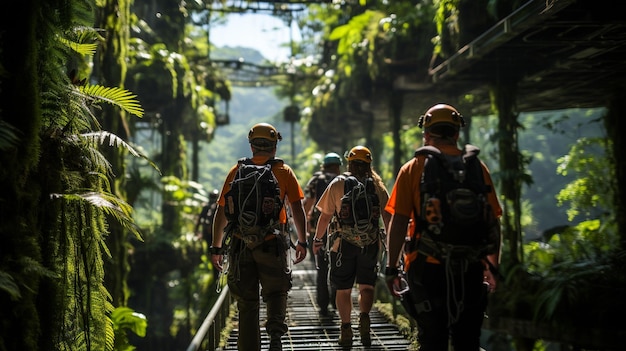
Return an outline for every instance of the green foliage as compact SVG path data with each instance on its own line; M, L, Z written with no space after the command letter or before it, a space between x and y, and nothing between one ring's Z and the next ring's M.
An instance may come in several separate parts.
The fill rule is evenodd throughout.
M0 272L0 290L8 294L13 301L18 300L21 296L20 290L13 277L8 273L4 272Z
M93 146L98 144L105 145L106 139L110 140L107 145L112 147L121 148L127 151L130 155L144 159L151 166L159 173L161 173L157 165L151 160L140 150L134 148L128 143L114 134L104 131L93 131L95 132L84 133L80 135L80 138L84 139L87 145ZM95 152L97 154L97 150L91 150Z
M131 351L137 349L129 343L127 334L129 331L140 337L145 337L148 324L146 318L143 314L135 312L133 309L126 307L118 307L111 313L111 319L115 336L115 341L114 350L119 351Z
M601 328L609 327L601 312L619 306L625 284L622 269L626 255L623 251L619 251L619 236L616 229L612 199L614 186L613 182L614 176L605 174L612 171L605 155L608 147L604 138L581 137L576 140L567 156L560 158L558 174L567 175L569 171L575 173L573 179L558 195L559 204L570 203L570 221L582 216L582 221L554 228L542 240L527 243L524 248L526 266L509 269L508 277L504 294L500 297L511 314L521 317L568 326L590 325ZM522 313L524 306L531 307L532 314ZM518 274L524 269L524 274Z
M19 131L4 120L0 120L0 150L16 147L18 145L20 138L18 137Z
M95 85L80 86L81 91L87 95L94 97L97 101L101 101L109 103L118 107L138 117L142 117L144 112L140 104L136 99L137 96L126 90L115 87L106 87Z
M135 96L126 90L85 84L78 77L75 67L86 66L85 61L94 51L95 30L78 29L85 23L89 23L90 19L71 17L90 14L86 2L74 1L64 5L64 9L56 9L52 3L41 10L38 44L46 56L37 66L37 85L40 96L30 96L29 104L37 103L37 114L30 123L38 127L35 138L41 145L38 150L36 167L15 181L28 185L29 196L39 201L33 209L25 201L22 208L28 213L15 219L20 226L32 233L33 238L16 238L21 245L9 244L15 248L12 259L17 270L9 272L2 267L0 288L16 299L14 312L6 311L6 316L14 316L19 310L29 322L17 321L21 327L37 335L40 349L73 350L113 350L113 336L109 315L113 309L110 295L104 286L104 261L111 256L105 242L110 224L119 224L140 240L141 235L132 217L132 208L113 191L108 177L112 172L110 164L100 149L106 141L113 147L128 150L134 155L145 157L113 133L102 131L94 113L104 101L140 117L144 113ZM11 128L2 129L6 131L2 145L10 148L15 137L23 137ZM26 349L33 349L33 340L19 340ZM4 342L13 336L3 335L0 348L4 348ZM2 246L7 245L14 239L5 237ZM67 28L69 23L77 27L73 30ZM36 304L36 315L30 314ZM70 67L67 72L63 72L62 67ZM21 229L14 234L21 236Z
M606 157L598 157L598 155L606 155L610 147L608 139L600 138L580 138L575 143L568 154L558 160L559 166L557 170L558 174L565 176L572 172L576 175L576 179L568 184L558 193L557 198L559 206L570 204L567 212L570 222L578 217L587 218L594 218L605 213L610 213L615 186L612 181L615 177L614 170Z
M135 224L132 215L132 207L131 207L118 197L112 194L101 191L99 192L91 192L76 194L51 194L51 199L62 199L69 202L76 201L82 201L101 210L105 214L109 215L121 224L134 235L137 240L142 240L141 234L139 229ZM104 242L99 243L106 249Z

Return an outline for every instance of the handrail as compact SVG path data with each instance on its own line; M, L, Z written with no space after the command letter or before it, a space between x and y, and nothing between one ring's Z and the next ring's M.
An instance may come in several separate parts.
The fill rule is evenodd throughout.
M228 285L225 285L222 290L218 298L200 327L196 333L186 351L199 351L203 341L206 340L206 347L202 350L212 351L216 350L221 340L221 332L224 328L229 315L231 302L231 297Z

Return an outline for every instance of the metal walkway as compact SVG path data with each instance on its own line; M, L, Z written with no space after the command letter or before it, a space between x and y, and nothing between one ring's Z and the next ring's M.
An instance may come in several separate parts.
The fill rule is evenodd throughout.
M293 287L289 294L287 315L288 331L282 338L284 351L325 350L345 350L351 348L343 348L338 345L339 329L340 322L337 312L331 309L331 316L325 318L319 317L315 296L315 280L317 272L314 268L312 262L307 257L305 261L293 267ZM353 292L352 326L354 334L352 350L408 350L411 342L401 334L397 326L388 322L385 316L374 307L370 313L372 345L366 348L361 344L358 329L358 317L357 288ZM234 320L235 325L228 338L225 346L218 350L237 350L237 340L238 336L237 320ZM261 302L261 310L262 350L268 350L269 338L263 327L264 321L266 315L265 304Z

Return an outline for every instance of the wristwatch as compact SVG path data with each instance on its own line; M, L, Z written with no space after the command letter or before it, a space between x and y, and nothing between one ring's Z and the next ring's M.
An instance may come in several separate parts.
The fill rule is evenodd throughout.
M215 247L211 246L209 249L211 255L223 255L224 251L223 248L219 247Z
M298 241L297 244L301 246L305 249L307 249L308 245L306 241L304 242L302 242Z

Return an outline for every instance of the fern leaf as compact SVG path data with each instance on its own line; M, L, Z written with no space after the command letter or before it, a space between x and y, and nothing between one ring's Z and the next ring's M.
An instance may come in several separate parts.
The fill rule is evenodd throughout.
M121 138L114 134L106 131L97 131L81 134L81 137L90 140L92 143L105 144L107 137L109 140L108 146L118 147L122 147L135 157L139 157L144 159L149 162L149 164L161 174L161 172L157 165L152 161L144 154L130 145Z
M98 45L94 43L80 43L76 42L60 37L59 36L58 40L65 45L76 52L83 55L94 55L97 49Z
M0 291L6 292L10 296L13 301L15 301L21 298L20 289L11 275L5 272L0 272Z
M131 206L121 199L112 194L103 192L88 192L84 193L80 193L64 194L54 193L49 196L53 199L61 198L67 201L84 201L101 210L112 217L126 229L130 231L138 240L143 241L139 228L134 221L132 214L132 206Z
M144 112L139 102L133 94L128 90L116 87L106 87L98 85L85 85L78 88L85 94L98 100L106 102L111 104L117 106L127 112L137 116L138 117L142 117Z
M21 132L19 130L10 124L0 119L0 150L7 149L11 147L16 147L19 145L20 139L18 136Z

